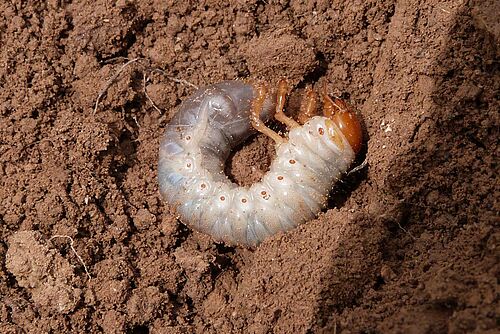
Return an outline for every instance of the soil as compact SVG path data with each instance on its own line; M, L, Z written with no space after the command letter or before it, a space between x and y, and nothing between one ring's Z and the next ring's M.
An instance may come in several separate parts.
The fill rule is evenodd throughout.
M500 323L499 286L499 212L500 184L498 180L500 87L498 1L437 0L383 1L229 1L215 0L189 1L1 1L0 9L0 191L0 333L495 333ZM367 140L356 165L366 161L366 166L348 174L332 193L329 207L315 220L265 241L255 249L224 246L182 225L159 195L156 177L159 141L162 131L182 100L200 86L228 79L264 80L272 84L286 76L295 87L288 109L293 110L304 86L326 87L331 94L345 98L358 109L364 123ZM258 135L233 155L226 169L233 179L245 186L261 178L274 154L272 144L268 139Z

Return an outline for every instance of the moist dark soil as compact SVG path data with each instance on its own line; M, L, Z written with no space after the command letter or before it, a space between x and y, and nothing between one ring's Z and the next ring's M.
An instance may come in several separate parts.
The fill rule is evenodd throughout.
M0 6L0 303L0 333L494 333L500 324L499 285L499 213L500 183L498 178L500 89L498 1L325 1L230 1L214 0L189 1L1 1ZM367 164L347 175L332 192L329 207L316 219L291 231L273 236L254 249L226 246L181 224L159 194L157 180L158 147L162 132L182 101L198 87L228 79L262 80L274 85L285 76L294 87L287 110L293 113L307 84L343 98L355 106L365 126L365 145L355 165ZM232 156L227 167L228 174L243 186L259 180L273 158L273 142L258 135Z

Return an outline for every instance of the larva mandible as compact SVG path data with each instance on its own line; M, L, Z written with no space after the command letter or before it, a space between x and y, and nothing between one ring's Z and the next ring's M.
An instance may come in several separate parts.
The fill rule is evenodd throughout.
M316 106L316 95L309 87L306 91L297 121L286 116L283 111L288 88L286 80L280 80L276 94L271 94L265 84L250 84L239 81L226 81L201 88L183 102L179 110L167 126L160 148L158 174L160 191L164 199L173 205L181 221L196 230L210 235L215 239L226 243L252 246L257 245L267 237L292 228L315 217L325 205L332 185L349 168L362 144L362 133L360 123L348 105L340 99L332 99L323 92L323 116L315 116ZM263 179L247 188L239 186L229 180L224 171L224 164L231 150L251 135L255 130L270 136L276 143L276 157ZM290 130L285 139L264 124L273 116Z

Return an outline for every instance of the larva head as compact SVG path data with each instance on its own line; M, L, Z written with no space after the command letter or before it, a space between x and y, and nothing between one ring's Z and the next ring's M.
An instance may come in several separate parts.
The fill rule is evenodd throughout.
M323 112L324 116L330 119L340 130L346 138L354 152L357 153L361 150L363 136L362 131L362 127L351 106L350 106L344 101L337 98L333 100L326 94L324 94L324 101ZM329 134L334 135L331 129L329 129Z

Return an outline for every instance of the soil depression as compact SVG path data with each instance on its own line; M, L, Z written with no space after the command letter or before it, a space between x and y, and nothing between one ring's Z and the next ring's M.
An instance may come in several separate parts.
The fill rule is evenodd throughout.
M500 83L498 1L369 1L361 2L241 1L230 4L223 0L193 2L145 1L1 2L0 26L0 273L0 332L211 333L449 332L453 333L493 331L498 321L498 211L499 185L497 175ZM255 250L226 247L181 225L159 196L156 178L159 138L181 100L193 92L193 87L234 78L263 79L274 84L283 75L298 87L288 106L292 111L305 84L326 85L331 93L345 98L358 108L366 128L367 141L359 162L366 158L368 167L348 176L333 193L329 208L317 219L266 241ZM242 185L258 180L273 158L272 142L259 135L233 155L227 172Z

